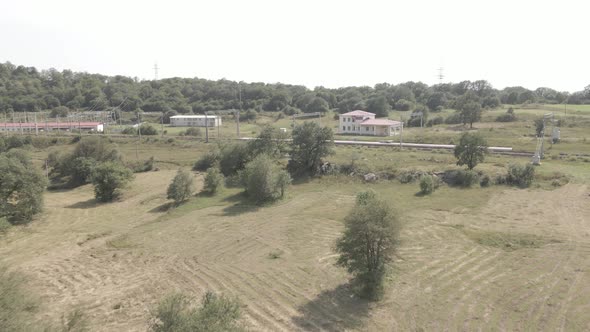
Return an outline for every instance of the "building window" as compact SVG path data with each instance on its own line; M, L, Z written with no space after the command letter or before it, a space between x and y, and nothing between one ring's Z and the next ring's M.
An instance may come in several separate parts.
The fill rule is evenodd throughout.
M365 127L367 132L368 130L369 132L369 127Z
M348 126L348 130L350 131L350 126Z
M344 125L342 129L344 132L346 129L346 127Z

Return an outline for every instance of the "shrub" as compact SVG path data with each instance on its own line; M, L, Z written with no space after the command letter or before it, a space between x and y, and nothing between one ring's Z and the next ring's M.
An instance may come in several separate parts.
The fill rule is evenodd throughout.
M244 331L239 324L240 312L240 305L237 300L221 295L219 296L211 292L207 292L202 299L202 306L199 308L192 308L190 299L181 294L172 294L163 299L151 316L150 323L150 330L155 332L186 331L206 332L223 331L233 332L234 331Z
M315 122L309 122L309 121L295 127L292 133L292 147L291 158L288 167L292 174L304 174L315 175L319 174L322 163L322 159L332 153L333 139L333 133L331 129L327 127L321 127Z
M477 173L471 170L453 170L445 172L444 177L444 181L450 185L455 186L466 187L470 187L474 184L478 182L478 177Z
M241 143L234 143L226 145L221 148L221 153L219 161L219 165L220 169L224 176L229 176L236 173L240 170L244 169L246 163L250 160L251 156L247 144L239 142Z
M420 193L426 195L433 193L439 186L439 182L437 177L434 177L430 175L424 175L420 180Z
M512 108L509 108L507 112L497 117L495 121L498 122L513 122L517 120L517 118Z
M427 127L431 127L435 125L443 124L444 123L444 119L442 116L438 116L434 118L429 120L428 121L426 124Z
M92 177L92 182L94 186L95 197L98 201L105 202L111 201L120 195L120 190L126 186L133 178L133 173L128 169L119 163L109 161L102 163L95 167Z
M142 124L139 128L141 135L151 136L156 135L158 134L158 130L153 126L150 124Z
M5 217L10 223L15 224L27 222L31 220L34 215L42 210L43 202L43 193L47 184L46 179L36 167L32 163L29 157L24 151L14 149L5 153L0 153L0 218Z
M143 162L133 163L129 165L133 172L136 173L146 172L150 171L154 169L154 158L153 156Z
M491 180L490 176L486 174L487 175L483 175L480 180L480 186L482 187L486 187L490 186L492 181Z
M404 170L397 174L398 181L403 184L411 183L416 181L421 178L427 175L424 171L411 169L409 170Z
M506 183L511 185L515 185L523 188L528 187L532 184L534 178L535 170L534 166L530 164L527 164L524 166L516 164L509 165L506 177Z
M93 169L97 163L109 161L117 162L121 162L121 157L115 146L106 139L101 137L84 137L77 144L72 153L68 154L61 154L58 152L51 153L48 158L48 164L53 167L51 172L54 177L61 178L59 177L68 178L70 186L78 186L89 182L92 174Z
M127 135L137 135L138 133L137 129L133 127L125 127L121 132L122 134Z
M195 127L190 127L192 128L188 128L184 131L184 135L187 136L195 136L195 137L203 135L200 129Z
M215 148L216 149L211 150L204 154L201 158L196 161L193 167L193 170L198 171L205 171L211 167L213 167L217 165L218 164L221 157L221 153L219 149Z
M451 115L447 117L444 121L445 124L461 124L463 121L460 112L456 112Z
M284 196L284 192L291 181L289 175L283 170L278 167L269 156L262 154L247 164L245 169L242 173L242 180L248 196L258 203L262 203L268 201Z
M218 168L211 167L207 171L204 182L204 190L212 194L217 193L223 187L224 179L223 175Z
M176 205L180 204L189 198L192 194L194 187L193 179L192 175L188 172L184 170L178 170L176 175L170 184L167 189L167 199L173 199Z

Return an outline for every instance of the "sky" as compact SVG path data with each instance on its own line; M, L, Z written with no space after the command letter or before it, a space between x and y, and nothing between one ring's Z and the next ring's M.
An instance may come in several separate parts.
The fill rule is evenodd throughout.
M176 77L196 77L216 80L224 78L236 81L299 84L309 87L373 86L385 82L394 84L410 81L421 81L430 85L439 83L438 68L443 68L444 82L485 79L498 89L508 86L523 86L527 88L547 87L570 92L583 90L590 82L590 22L587 17L590 12L590 1L586 0L486 0L407 0L403 1L259 0L162 1L110 0L93 1L77 0L0 0L0 61L44 69L51 68L153 79L155 63L159 68L159 78Z

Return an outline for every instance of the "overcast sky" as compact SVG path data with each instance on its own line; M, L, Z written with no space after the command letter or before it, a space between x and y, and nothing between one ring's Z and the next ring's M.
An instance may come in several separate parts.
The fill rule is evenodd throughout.
M0 0L0 61L46 69L51 68L153 79L155 62L160 68L159 77L197 77L211 79L224 78L249 82L284 83L331 87L369 85L385 82L394 84L412 80L433 84L438 82L438 67L444 67L444 82L485 79L497 88L519 85L532 89L543 86L571 92L581 90L590 83L590 0L487 0L338 1L278 0L153 1L109 0L94 1L74 0Z

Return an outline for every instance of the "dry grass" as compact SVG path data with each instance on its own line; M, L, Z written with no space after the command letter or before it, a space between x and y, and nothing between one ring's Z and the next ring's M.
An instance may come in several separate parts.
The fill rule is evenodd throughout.
M23 272L29 278L30 292L40 295L42 305L34 317L37 322L56 324L68 312L82 311L92 331L145 331L150 310L165 294L180 291L198 298L208 290L238 297L243 304L244 323L253 330L373 330L481 330L492 326L502 330L590 330L589 304L590 294L590 199L587 182L590 173L584 164L551 159L538 169L542 174L560 171L573 180L552 190L524 190L501 187L457 189L444 186L428 197L415 197L419 186L390 180L368 185L348 176L327 177L297 184L290 190L288 199L261 208L244 201L239 189L229 188L214 196L198 195L173 210L164 194L179 165L188 166L207 148L196 142L186 143L189 148L157 142L140 149L140 157L156 156L162 171L139 174L120 202L95 204L91 186L46 193L46 212L27 227L13 227L0 238L0 263ZM391 268L385 300L370 304L353 297L348 285L349 275L334 265L336 258L333 247L342 230L342 220L352 206L356 192L372 188L393 205L404 221L401 244ZM444 153L346 148L338 148L333 160L343 163L360 154L358 161L375 168L414 168L431 170L453 166L452 154ZM487 172L499 171L513 159L495 155L479 167ZM134 158L133 144L119 144L128 157ZM457 229L451 225L463 225L465 231Z

